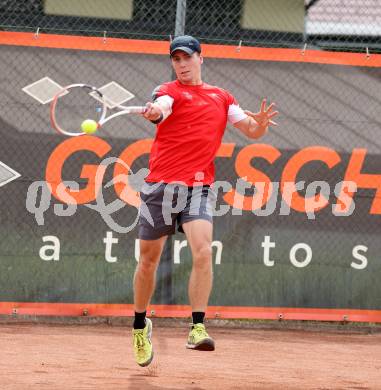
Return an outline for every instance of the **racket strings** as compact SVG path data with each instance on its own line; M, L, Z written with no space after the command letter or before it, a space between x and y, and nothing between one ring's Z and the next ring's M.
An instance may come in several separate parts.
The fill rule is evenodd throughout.
M60 95L57 100L55 108L55 119L57 126L67 132L74 133L82 133L81 126L82 122L87 119L91 119L97 122L100 120L102 113L102 102L98 100L91 94L88 88L77 87L67 90L67 92Z

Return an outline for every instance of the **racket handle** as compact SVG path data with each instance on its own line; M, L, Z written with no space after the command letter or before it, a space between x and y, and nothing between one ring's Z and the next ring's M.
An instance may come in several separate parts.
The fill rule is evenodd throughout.
M116 107L121 110L124 114L142 114L146 112L147 111L147 107L145 106L124 106L120 105Z
M128 106L130 107L124 106L117 106L122 110L118 112L113 114L108 117L106 117L98 122L99 127L103 125L110 120L116 117L124 115L135 114L143 114L146 112L147 108L144 106Z

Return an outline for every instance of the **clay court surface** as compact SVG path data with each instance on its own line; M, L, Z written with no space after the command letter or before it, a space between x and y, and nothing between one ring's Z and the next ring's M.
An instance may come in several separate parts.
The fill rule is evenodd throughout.
M317 389L381 389L381 334L356 334L309 331L242 329L209 327L210 333L216 340L216 352L199 352L184 349L188 329L181 327L170 329L154 325L154 336L155 359L148 368L141 368L135 364L132 355L129 327L98 325L75 325L60 326L28 324L0 324L0 389L146 389L150 390L169 389Z

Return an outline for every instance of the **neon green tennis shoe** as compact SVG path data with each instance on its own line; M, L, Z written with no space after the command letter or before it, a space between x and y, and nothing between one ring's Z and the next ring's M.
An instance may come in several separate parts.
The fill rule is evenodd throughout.
M132 329L133 343L134 353L137 364L143 367L148 366L151 362L153 358L154 353L153 352L153 348L151 340L152 332L152 323L150 319L146 318L146 325L144 329Z
M188 340L186 346L186 348L204 351L212 351L215 349L215 345L214 341L208 334L203 323L198 323L196 324L191 324L191 329L189 333Z

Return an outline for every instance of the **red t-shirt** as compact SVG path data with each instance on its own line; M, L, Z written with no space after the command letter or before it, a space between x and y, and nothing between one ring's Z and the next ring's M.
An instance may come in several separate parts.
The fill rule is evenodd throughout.
M150 182L183 182L189 186L200 184L213 184L215 175L214 160L221 143L227 122L229 105L238 105L234 97L228 92L220 88L203 83L196 86L183 85L178 80L163 84L154 91L154 98L167 95L173 99L172 112L166 119L157 126L157 131L150 154L149 167L150 172L145 181ZM195 175L200 172L204 175L201 183L194 183L201 175Z

